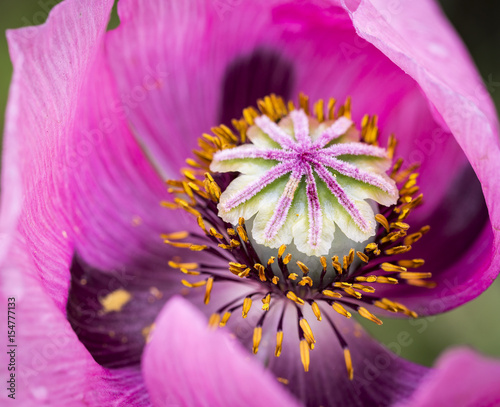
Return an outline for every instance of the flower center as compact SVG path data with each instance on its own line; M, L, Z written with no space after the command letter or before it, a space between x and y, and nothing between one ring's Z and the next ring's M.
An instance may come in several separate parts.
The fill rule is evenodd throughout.
M325 115L323 100L316 103L312 114L306 97L301 95L298 109L290 101L287 106L281 98L272 95L258 101L260 112L252 108L244 109L242 119L232 121L239 137L224 125L212 129L213 135L204 134L199 143L201 149L194 152L197 158L186 160L192 169L182 171L185 179L169 181L170 191L177 195L174 202L162 203L169 208L182 208L195 217L205 235L191 234L192 242L186 242L187 233L162 235L167 244L197 252L203 251L223 262L216 263L170 261L170 266L189 276L203 276L182 281L189 288L205 287L204 303L209 303L214 283L218 281L244 283L248 289L244 296L237 294L215 311L210 320L210 326L225 326L234 311L241 309L242 318L246 318L256 297L262 301L262 313L254 329L253 352L257 353L267 315L277 312L276 339L275 357L280 355L284 336L283 321L290 304L296 309L301 360L305 371L309 370L309 352L316 341L310 325L304 316L304 307L309 307L319 322L325 316L343 351L349 378L353 376L352 360L347 343L328 314L332 310L349 319L353 311L379 325L383 322L371 312L376 308L416 318L416 314L401 304L376 295L376 287L382 284L399 284L432 287L434 283L426 281L432 275L407 270L423 266L423 259L402 259L398 256L405 253L430 229L426 227L408 235L410 225L404 222L413 209L422 203L414 165L403 170L401 158L391 167L396 141L390 136L387 149L379 147L376 117L364 117L359 132L351 120L349 100L335 112L335 101L330 99Z

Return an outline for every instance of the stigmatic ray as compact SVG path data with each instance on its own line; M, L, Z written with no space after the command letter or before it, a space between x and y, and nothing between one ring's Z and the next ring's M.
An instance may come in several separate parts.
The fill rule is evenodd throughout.
M364 116L359 132L351 118L350 99L336 110L333 98L328 101L326 108L321 99L311 111L307 96L300 95L298 108L273 94L258 101L258 109L246 108L240 120L233 120L234 131L224 125L212 129L212 134L204 134L199 141L200 148L187 161L189 168L182 171L183 179L166 181L175 197L174 202L162 202L166 208L184 210L195 217L203 234L176 233L162 236L166 244L189 250L184 261L171 260L169 264L187 276L182 282L186 287L205 290L204 303L209 304L214 283L229 282L248 285L249 294L228 296L223 306L216 310L209 322L212 327L223 327L237 309L245 319L256 299L260 299L262 310L254 329L252 352L258 352L265 328L276 332L275 356L280 357L286 336L295 334L284 330L284 318L297 318L297 331L300 341L300 356L305 372L310 368L310 351L314 349L315 336L304 314L304 307L309 307L317 320L329 324L343 352L348 376L353 379L353 364L349 346L329 314L335 312L350 319L353 312L379 325L383 323L374 313L377 309L416 318L416 313L403 305L377 294L377 287L386 284L411 285L430 288L434 287L430 274L410 270L423 266L424 260L404 257L430 227L410 232L407 216L424 201L417 184L416 164L403 169L403 159L392 162L397 140L391 136L385 149L378 144L377 117ZM227 263L224 267L197 260L197 253L202 251ZM277 323L272 326L264 323L270 312L278 313Z

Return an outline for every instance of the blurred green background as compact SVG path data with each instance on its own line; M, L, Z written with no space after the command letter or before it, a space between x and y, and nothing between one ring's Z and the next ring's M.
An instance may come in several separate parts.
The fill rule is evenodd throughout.
M437 356L446 348L458 345L469 345L487 355L500 357L500 278L479 298L455 310L436 317L425 318L413 325L409 321L384 319L384 327L373 327L371 323L365 325L373 335L386 345L397 342L398 334L404 331L409 333L412 340L410 345L401 349L401 355L419 363L431 365ZM499 111L500 103L500 26L497 19L500 15L500 2L493 0L487 0L472 2L468 0L440 0L441 5L463 39L477 65L487 87ZM0 7L0 29L2 33L9 28L41 24L46 18L51 8L60 1L54 0L17 0L15 1L4 1ZM2 34L0 41L0 126L3 130L5 109L12 70L5 38ZM117 26L117 19L115 14L109 27Z

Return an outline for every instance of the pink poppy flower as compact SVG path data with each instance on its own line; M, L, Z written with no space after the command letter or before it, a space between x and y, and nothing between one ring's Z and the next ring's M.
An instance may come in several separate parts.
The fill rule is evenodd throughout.
M392 311L412 316L443 312L471 300L487 288L499 272L499 192L500 154L495 110L466 51L432 0L412 2L354 1L255 1L250 3L195 0L178 2L121 0L118 8L121 24L116 30L105 32L113 0L67 0L53 9L46 24L7 33L14 70L7 114L2 175L1 293L4 299L15 298L16 398L20 405L213 405L389 405L410 396L428 370L399 358L375 342L351 319L346 307L379 324L374 309L386 316ZM239 242L216 248L191 216L199 208L178 202L189 211L168 212L159 202L172 200L163 180L176 179L200 136L219 124L240 118L242 109L271 93L293 100L302 91L314 101L351 98L351 105L332 113L309 112L306 103L284 109L276 121L261 119L248 134L253 144L281 141L280 160L295 155L300 148L335 147L356 157L345 164L323 155L301 150L301 164L283 169L291 171L289 191L307 187L304 204L311 228L293 231L294 245L302 240L307 256L316 256L316 266L296 265L300 283L285 291L271 275L284 262L283 251L268 268L255 261L252 281L220 282L220 267L228 268ZM398 185L397 194L409 199L394 206L396 182L379 170L389 163L394 145L384 148L392 132L398 140L397 157L420 164L418 183L426 201L411 214L411 236L397 213L416 207L413 183ZM353 242L376 232L371 250L327 265L328 295L317 265L334 223ZM275 250L288 215L278 211L276 216L259 203L258 209L268 216L261 238ZM384 256L401 253L428 230L432 229L400 263L391 263L372 277L367 274L380 245ZM233 317L225 330L207 331L207 316L219 324L224 317L217 309L232 300L249 319ZM353 297L345 302L321 298L322 321L314 321L313 296L300 305L302 292L320 288L331 298ZM333 194L349 214L342 222L325 209L324 193ZM183 229L201 241L189 251L174 239L184 236ZM363 122L364 114L377 114L381 148L374 147L375 121ZM253 210L220 197L226 217L234 210ZM247 196L235 188L243 204L264 189L256 180ZM373 210L395 217L385 233L384 216L376 218L384 226L375 227ZM246 299L257 285L264 311ZM209 276L201 282L189 276L183 287L181 271ZM282 356L276 358L274 336L282 332ZM342 117L353 122L348 130L334 130ZM276 324L259 322L266 307ZM363 205L365 195L375 197L380 206ZM291 312L276 314L279 304L291 304ZM223 154L207 157L215 165L227 159ZM356 182L366 182L378 190L356 189ZM277 189L287 212L294 205ZM247 240L239 232L247 251L260 245ZM215 183L207 177L207 187L218 200ZM403 240L413 236L395 250L391 238ZM364 282L377 282L376 297ZM222 223L212 204L212 221ZM238 126L246 126L257 117L252 115ZM362 138L351 127L364 127ZM435 288L425 282L430 272ZM414 274L405 268L423 266ZM328 175L336 167L340 176ZM272 110L281 103L271 100Z
M420 387L409 400L401 403L397 407L451 407L459 405L466 407L483 407L500 405L500 390L498 385L500 373L500 364L498 360L488 359L467 348L459 348L448 351L440 357L436 365L436 369L425 378Z

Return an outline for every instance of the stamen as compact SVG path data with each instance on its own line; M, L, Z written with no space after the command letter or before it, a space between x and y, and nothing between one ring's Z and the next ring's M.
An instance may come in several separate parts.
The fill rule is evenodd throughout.
M189 250L194 262L183 262L178 257L167 263L185 276L203 276L201 281L181 280L184 286L194 289L204 288L204 303L210 303L214 284L220 281L250 285L252 293L235 297L210 316L209 325L214 328L226 326L232 314L241 308L242 318L248 317L254 297L262 301L260 318L254 328L252 351L257 353L262 342L264 320L280 301L283 305L276 332L276 358L281 355L284 337L284 319L288 305L292 303L296 308L301 360L306 372L310 369L310 353L316 341L310 325L303 315L301 307L307 302L318 322L326 317L341 345L349 379L353 379L353 362L346 342L321 304L327 304L337 313L347 318L353 316L346 308L379 325L383 322L366 308L372 306L382 310L414 318L418 315L402 304L377 296L378 284L399 284L428 288L435 286L430 273L410 271L424 265L424 259L391 260L391 256L405 254L430 230L428 226L414 232L406 220L413 210L424 203L417 184L416 164L403 169L403 160L397 160L387 176L382 170L372 172L365 168L386 168L395 153L396 139L391 135L386 149L379 147L377 117L364 117L359 135L351 118L349 101L335 112L335 100L330 98L326 110L322 100L314 104L315 120L310 120L309 98L301 94L298 109L272 94L258 102L260 112L253 108L245 109L241 119L232 121L236 132L225 126L213 127L212 134L203 135L195 158L186 161L190 168L182 171L183 180L167 182L171 192L177 196L173 202L161 202L162 206L171 209L181 209L194 217L203 234L180 232L161 235L162 239L171 246ZM336 214L338 210L344 211L350 223L348 241L353 243L349 252L331 253L331 264L325 256L331 250L334 237L328 230L333 223L346 233ZM287 247L280 239L285 227L287 231L301 231L292 237L295 247L308 256L285 251ZM255 213L246 206L251 198L253 207L267 209L247 231L243 214L250 219ZM378 208L371 207L350 191L364 188L363 195L380 197ZM227 269L218 263L196 262L197 251L227 262ZM262 243L276 250L272 254L260 255L259 247ZM237 173L243 168L251 168L243 183ZM382 165L357 165L365 160ZM266 200L260 205L256 204L262 195ZM355 238L364 243L357 247ZM321 201L328 196L328 206ZM260 169L262 161L268 167Z
M243 306L242 309L242 317L245 318L246 318L250 309L252 304L252 300L250 297L246 297L244 300Z
M255 355L258 351L258 348L261 340L262 338L262 327L260 326L258 326L254 328L253 337L253 352Z
M309 345L306 339L300 341L300 351L301 361L303 365L305 373L309 371L310 360L309 349Z

